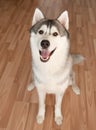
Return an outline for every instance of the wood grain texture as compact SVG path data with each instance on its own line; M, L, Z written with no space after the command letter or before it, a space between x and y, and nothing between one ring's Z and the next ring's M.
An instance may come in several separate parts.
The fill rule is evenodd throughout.
M14 105L11 115L9 120L8 125L6 130L11 130L12 129L19 130L19 129L23 130L25 127L28 113L29 108L29 104L27 103L20 102L16 102Z
M0 0L0 130L96 130L96 70L96 6L96 0L75 0L75 2L72 0L12 0ZM36 7L39 7L44 13L47 18L55 18L64 10L68 10L69 14L70 22L70 26L69 33L70 31L71 49L71 53L79 53L85 56L85 60L82 64L73 66L76 74L76 82L80 88L81 92L80 96L76 96L72 90L70 86L65 93L62 104L62 111L64 118L62 126L57 126L54 121L54 115L55 95L47 95L46 100L46 115L44 123L39 126L36 121L36 117L38 110L38 97L36 89L31 92L27 92L27 86L31 81L32 77L31 70L32 70L31 65L31 54L29 42L29 36L30 38L29 30L31 26L33 13Z

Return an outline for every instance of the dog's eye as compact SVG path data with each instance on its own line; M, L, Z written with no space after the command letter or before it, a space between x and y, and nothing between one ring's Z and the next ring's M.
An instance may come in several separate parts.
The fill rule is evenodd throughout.
M55 32L54 31L53 36L58 36L58 34L59 33Z
M45 32L43 30L39 30L39 34L43 35L42 34Z

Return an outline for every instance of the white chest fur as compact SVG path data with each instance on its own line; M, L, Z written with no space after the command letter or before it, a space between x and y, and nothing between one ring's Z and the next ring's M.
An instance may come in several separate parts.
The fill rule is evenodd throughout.
M54 61L51 65L51 61L49 64L43 63L37 66L35 66L33 65L34 78L35 84L37 88L38 89L42 89L42 91L45 91L47 93L57 93L59 91L64 91L68 86L70 79L70 75L72 67L72 59L70 55L67 59L66 64L60 65L60 62L55 61L57 62L55 65Z

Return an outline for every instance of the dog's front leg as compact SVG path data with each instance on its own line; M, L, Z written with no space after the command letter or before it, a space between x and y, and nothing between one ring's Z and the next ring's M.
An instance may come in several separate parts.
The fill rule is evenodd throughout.
M61 110L62 99L63 97L63 93L58 93L57 95L56 93L56 98L55 111L55 121L57 125L61 125L62 123L63 118Z
M43 91L38 91L39 101L39 108L37 118L37 123L39 124L43 123L45 115L45 101L46 93L42 92Z

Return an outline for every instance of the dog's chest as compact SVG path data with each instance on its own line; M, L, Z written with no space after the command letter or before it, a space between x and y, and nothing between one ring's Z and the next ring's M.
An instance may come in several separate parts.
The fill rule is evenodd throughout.
M70 74L72 66L73 65L69 62L67 65L66 63L66 67L62 66L52 66L54 65L50 66L40 66L40 68L36 69L35 67L34 70L34 76L35 84L37 88L42 89L48 93L55 93L61 90L62 91L68 87L68 83L70 79Z
M36 83L36 87L40 89L41 89L47 93L57 93L58 91L62 91L66 88L68 87L69 77L69 73L67 70L64 74L64 72L53 73L49 71L49 72L42 73L38 73L38 78L35 79Z

